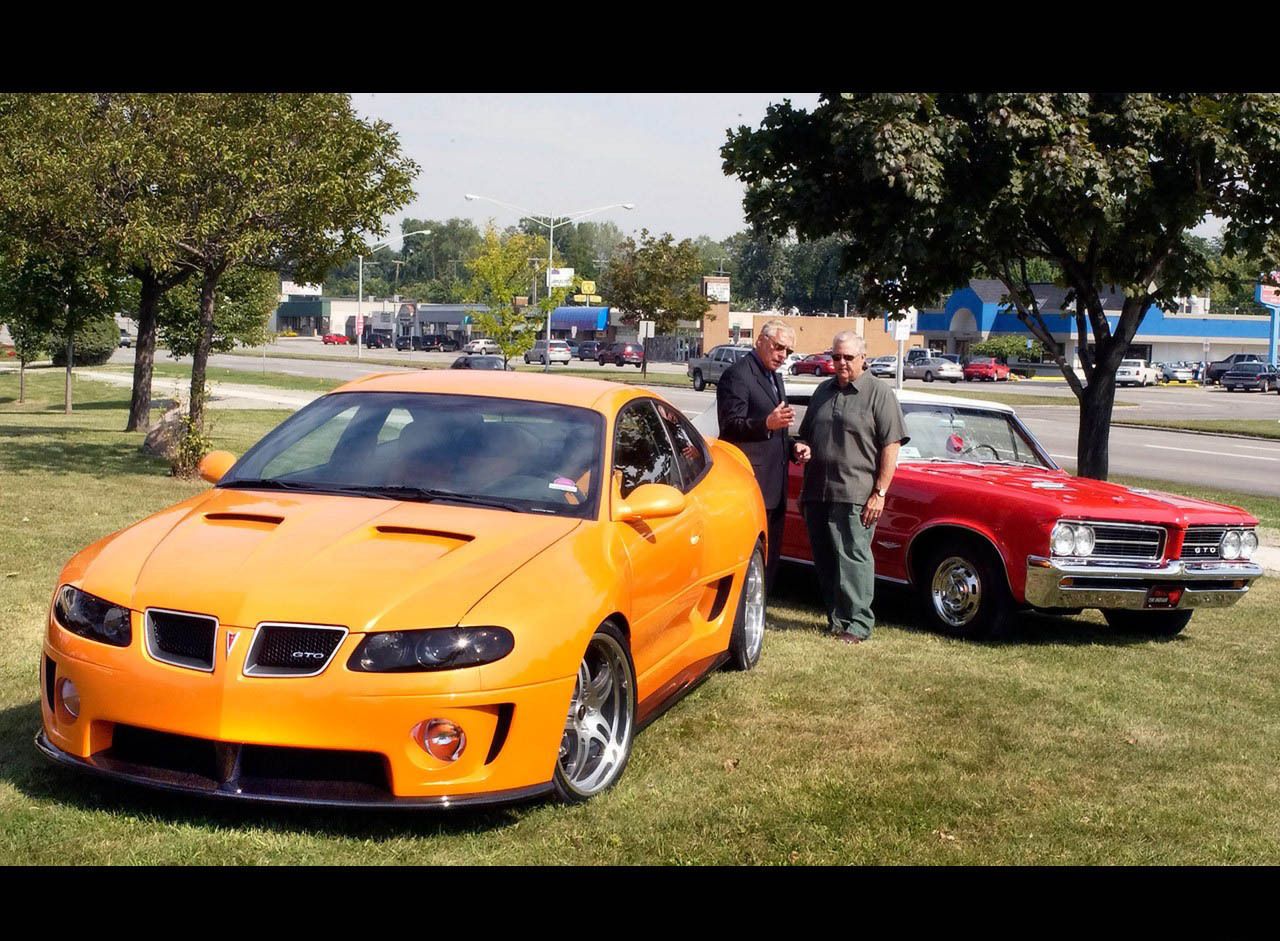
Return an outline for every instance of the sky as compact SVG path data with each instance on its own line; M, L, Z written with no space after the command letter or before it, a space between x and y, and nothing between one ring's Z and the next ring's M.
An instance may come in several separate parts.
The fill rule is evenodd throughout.
M614 209L589 217L596 221L613 221L625 234L671 232L677 239L707 235L718 241L745 228L742 207L743 185L722 172L719 151L729 128L758 127L769 104L788 99L798 108L813 109L818 93L584 94L441 94L355 94L352 103L362 116L387 120L399 135L402 150L420 165L415 201L387 221L396 233L401 218L470 218L482 227L491 217L501 226L515 223L521 214L487 202L463 200L466 193L488 196L539 214L561 215L616 203L635 203L635 210Z
M351 96L359 114L388 121L400 137L401 149L422 168L414 184L416 200L386 221L396 234L404 217L433 219L470 218L481 227L491 218L501 227L516 223L522 214L485 201L465 201L464 193L481 194L541 215L561 215L623 202L635 203L635 210L615 208L589 218L614 222L625 234L670 232L678 239L707 235L718 241L744 229L741 182L723 174L719 152L729 128L758 127L769 104L789 99L795 107L808 110L817 106L818 93L613 93L503 94L499 93L363 94ZM1210 217L1193 231L1207 237L1219 234L1223 223Z

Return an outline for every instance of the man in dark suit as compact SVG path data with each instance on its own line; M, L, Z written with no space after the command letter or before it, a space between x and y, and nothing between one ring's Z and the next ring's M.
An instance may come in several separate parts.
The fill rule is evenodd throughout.
M717 408L721 438L738 446L749 459L760 487L768 517L766 588L772 587L779 561L787 499L788 461L792 459L803 462L809 458L809 445L790 440L787 430L794 418L794 411L786 401L782 378L776 371L792 351L795 334L784 322L773 320L763 325L751 352L725 371L717 385Z

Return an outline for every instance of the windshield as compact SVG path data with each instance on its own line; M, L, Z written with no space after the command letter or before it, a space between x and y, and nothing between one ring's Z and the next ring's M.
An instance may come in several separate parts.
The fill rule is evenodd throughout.
M1265 365L1260 363L1242 363L1233 367L1231 371L1239 373L1259 373L1265 371Z
M480 396L386 392L347 392L327 395L291 416L254 446L219 483L220 487L323 492L413 500L472 503L511 510L581 517L594 517L599 492L603 417L590 410L568 406Z
M1048 468L1052 466L1041 455L1027 435L1009 413L935 404L905 403L903 407L906 429L911 441L901 447L900 461L956 461L990 463L1016 463Z

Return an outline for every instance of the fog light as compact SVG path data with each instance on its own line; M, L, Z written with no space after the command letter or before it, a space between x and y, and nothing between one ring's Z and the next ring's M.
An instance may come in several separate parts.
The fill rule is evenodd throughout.
M424 750L437 759L446 762L456 761L462 754L466 746L466 738L462 728L452 721L443 719L431 719L418 724L413 731L413 737Z
M64 678L58 682L56 699L58 711L61 718L65 721L73 722L77 719L80 712L80 700L78 689L70 679Z

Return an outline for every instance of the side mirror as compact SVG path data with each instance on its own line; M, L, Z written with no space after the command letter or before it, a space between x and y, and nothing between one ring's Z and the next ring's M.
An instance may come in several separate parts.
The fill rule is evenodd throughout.
M230 452L218 450L210 452L202 458L198 466L199 476L208 482L216 484L227 473L237 460L236 456Z
M686 503L685 495L674 487L664 484L644 484L637 487L627 499L614 503L613 519L617 521L628 522L675 516L684 510Z

